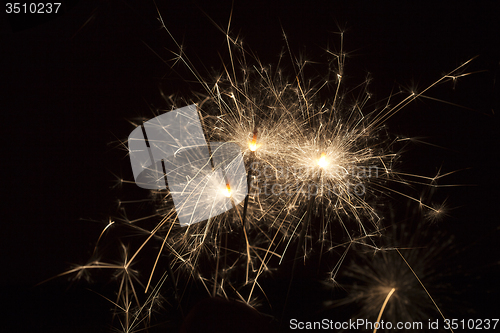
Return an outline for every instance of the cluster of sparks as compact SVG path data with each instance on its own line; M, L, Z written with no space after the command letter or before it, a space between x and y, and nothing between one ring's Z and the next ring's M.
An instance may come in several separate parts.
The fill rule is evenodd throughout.
M248 174L248 195L245 200L226 212L202 222L182 227L176 220L176 212L168 190L151 190L149 198L121 202L121 206L147 201L154 202L155 213L132 220L124 213L121 218L111 219L100 235L94 256L90 262L66 272L83 277L93 269L111 269L119 285L113 302L122 332L134 332L149 326L155 312L161 309L181 307L182 296L192 283L202 284L209 295L239 300L255 307L266 300L266 291L259 282L280 268L282 264L300 261L307 265L308 256L313 252L323 261L328 260L330 284L336 286L348 252L358 246L371 253L389 251L376 241L384 231L378 205L396 194L423 207L423 214L440 214L440 210L432 207L415 196L391 189L391 184L426 183L435 187L436 177L407 176L392 169L400 154L397 147L404 139L390 137L384 125L385 121L435 85L462 75L467 62L440 78L418 93L412 93L396 102L393 95L382 108L369 106L368 81L362 84L353 92L344 88L343 81L345 54L343 50L337 53L329 51L331 62L327 67L334 68L315 84L304 73L308 63L288 54L294 66L290 77L279 69L264 66L245 49L238 38L231 38L228 27L226 35L231 62L219 76L208 80L197 71L183 52L174 52L174 65L187 67L204 90L189 101L172 101L172 110L191 102L197 105L208 141L231 142L237 144L242 152ZM383 256L380 266L374 262L361 274L357 265L344 270L360 277L373 276L371 292L365 293L355 288L349 301L369 304L362 310L380 318L385 307L403 298L400 281L421 280L398 250L399 268L409 274L386 278L395 268L388 269ZM134 232L135 238L127 247L123 246L120 263L109 263L96 254L101 244L111 237L113 230L124 225ZM151 269L145 274L132 268L139 259ZM227 182L221 190L224 198L231 198L233 190ZM327 100L321 99L326 93L332 97ZM400 314L391 306L396 317ZM119 179L121 183L135 183Z

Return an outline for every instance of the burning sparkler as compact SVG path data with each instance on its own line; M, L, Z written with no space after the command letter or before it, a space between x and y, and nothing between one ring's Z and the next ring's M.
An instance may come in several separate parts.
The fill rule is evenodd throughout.
M394 105L379 109L368 109L369 95L365 84L361 85L363 97L351 106L344 105L341 88L345 54L332 54L337 65L335 80L316 85L304 76L303 67L290 77L286 77L280 70L265 66L256 59L250 64L241 42L226 33L232 65L214 79L204 79L182 51L176 52L176 63L184 63L204 89L189 106L172 105L173 110L136 126L128 140L136 184L148 189L155 200L156 213L149 220L157 219L154 226L141 225L141 219L126 222L147 237L129 255L123 267L129 268L152 244L157 244L158 250L144 289L152 297L141 304L135 288L138 278L126 270L116 303L127 315L122 330L129 332L137 327L153 304L167 278L174 282L173 290L187 288L190 282L200 283L210 295L240 300L253 306L259 296L267 295L259 282L284 262L290 243L297 242L289 287L300 255L307 257L308 250L319 246L320 257L345 241L349 247L359 244L380 250L372 240L381 233L377 196L391 193L390 183L412 183L391 169L399 154L392 148L397 139L389 139L383 123L428 90L448 78L457 76L467 62L445 75L418 93L411 94ZM401 305L404 313L395 312L393 304L402 300L408 276L404 280L386 281L381 277L377 286L371 286L371 295L377 296L365 301L362 291L352 297L370 304L364 313L387 317L407 316L409 311ZM388 273L386 266L372 270L355 266L349 269L363 278L378 278L377 274ZM332 84L336 94L328 101L320 100L318 92ZM438 213L436 209L405 193L391 192L422 204L426 209ZM169 266L159 279L154 277L165 256ZM132 319L130 294L137 303L137 314ZM333 275L337 274L347 253L347 249L336 264ZM117 268L112 265L93 264L84 267ZM384 249L381 255L384 264L388 255ZM242 65L239 70L234 64L238 62Z

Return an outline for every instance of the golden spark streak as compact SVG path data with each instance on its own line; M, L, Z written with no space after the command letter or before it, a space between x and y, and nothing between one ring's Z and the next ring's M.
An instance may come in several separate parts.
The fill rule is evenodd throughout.
M392 295L395 291L397 289L393 288L392 288L385 299L380 311L378 317L376 321L376 323L379 323L382 315L389 300ZM374 329L373 333L376 333L378 329L379 325L376 325L375 329Z

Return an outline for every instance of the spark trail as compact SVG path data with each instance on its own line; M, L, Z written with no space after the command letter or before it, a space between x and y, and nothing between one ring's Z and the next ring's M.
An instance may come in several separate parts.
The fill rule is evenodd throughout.
M234 208L198 223L180 227L169 190L150 190L150 197L157 212L152 216L131 220L124 216L125 224L142 236L133 250L129 250L123 265L113 265L95 261L65 273L83 272L95 268L123 269L117 301L113 303L125 318L121 323L124 332L130 332L151 318L151 310L167 278L174 282L171 292L181 297L193 282L203 285L209 295L241 300L251 306L256 306L267 294L259 282L280 268L280 264L287 260L287 249L295 241L298 255L304 245L303 262L313 250L328 255L326 260L332 261L332 253L339 248L346 249L336 262L333 277L337 275L349 251L357 245L383 252L374 240L384 231L377 206L392 194L419 203L424 210L438 214L438 210L415 196L392 188L393 185L426 183L435 187L433 178L394 172L393 166L401 155L396 148L399 139L390 137L385 126L386 121L434 87L448 80L467 75L463 71L471 59L439 78L419 92L413 92L390 105L398 96L390 96L384 108L377 108L370 104L368 81L364 81L354 89L349 90L343 86L345 54L343 50L344 33L340 33L340 52L327 51L331 57L323 78L313 80L305 75L309 63L294 55L284 36L294 71L288 74L278 66L266 66L229 33L230 19L227 29L216 27L224 33L230 61L216 77L199 73L158 13L162 26L176 46L172 67L182 66L200 86L188 99L168 97L171 110L196 103L207 141L237 144L240 149L246 164L248 193L243 203L236 204L231 199L233 191L226 178L226 186L220 189L221 197L230 198ZM130 270L131 264L146 255L151 247L157 249L145 286ZM392 287L379 313L379 319L396 288ZM137 296L139 287L150 295L144 302ZM113 230L116 225L108 223L99 238ZM281 55L277 63L285 63L285 55ZM293 268L300 258L293 258ZM155 221L152 227L144 221ZM226 160L224 164L229 165L234 161ZM131 205L133 201L121 201Z

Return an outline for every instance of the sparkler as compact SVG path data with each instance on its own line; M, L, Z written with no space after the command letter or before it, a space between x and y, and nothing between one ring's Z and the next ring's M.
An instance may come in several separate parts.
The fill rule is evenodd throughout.
M251 152L250 155L249 162L250 168L247 172L247 188L250 189L251 185L252 173L252 169L251 167L255 159L255 151L256 151L258 147L257 140L257 134L258 132L256 127L253 132L253 136L251 141L249 142L248 147ZM243 211L242 224L243 228L245 228L247 212L248 210L248 202L250 194L250 190L249 192L245 198Z
M391 106L388 102L385 108L367 110L370 96L367 92L367 81L360 86L363 97L350 106L345 103L349 96L341 93L345 55L332 53L332 63L337 63L334 77L316 85L304 75L304 62L290 78L279 70L264 66L257 58L250 64L241 42L226 34L232 64L214 79L206 79L197 71L184 53L175 51L175 62L184 64L203 88L203 98L198 94L192 98L202 119L198 140L211 142L210 151L211 170L221 167L223 176L209 184L215 201L205 209L221 213L201 212L194 223L193 217L181 215L187 210L171 200L188 189L195 197L207 187L188 187L194 182L186 176L187 185L176 186L170 179L167 188L152 188L150 193L156 204L156 212L149 220L158 219L152 228L141 224L141 218L126 223L147 236L122 267L128 268L154 242L162 242L144 290L157 297L167 276L171 277L173 292L177 295L176 281L182 281L180 291L194 281L201 283L210 295L240 300L250 305L256 304L255 290L259 290L262 296L267 296L259 282L271 271L279 268L290 243L298 239L288 289L289 295L301 248L305 260L307 256L306 236L311 228L310 250L320 244L319 254L333 251L347 237L347 249L339 260L332 274L334 280L349 250L359 243L380 251L372 239L382 232L375 197L391 192L390 183L412 183L391 169L399 154L392 149L398 140L389 138L384 127L384 122L434 86L461 73L467 62L443 76L418 93L413 93ZM119 296L115 304L126 313L126 320L122 323L123 331L132 332L142 320L151 314L145 310L153 306L152 298L140 303L134 281L139 282L128 274L120 286ZM240 215L240 200L234 200L239 191L228 169L236 158L223 156L216 163L219 144L235 145L244 153L238 157L247 159L247 192ZM379 294L385 297L382 303L379 298L370 302L369 315L392 316L391 303L396 301L405 288L384 284ZM167 254L167 273L155 282L152 275ZM425 209L437 213L436 209L407 194L393 190L396 194L420 203ZM321 100L318 92L332 87L335 93L330 101ZM367 278L377 277L375 272L356 266L352 270ZM313 216L321 211L321 223L314 228L321 237L313 238ZM183 166L200 169L193 154L184 156L185 160L196 161ZM137 304L136 314L132 317L130 294ZM82 266L81 270L93 267L117 267L99 264ZM163 176L169 174L162 159ZM180 148L171 154L178 159ZM186 217L189 223L176 223ZM243 235L232 235L237 233L242 226ZM219 209L229 202L228 209ZM339 227L343 234L334 234ZM246 243L242 252L241 239ZM248 201L252 192L253 202Z

